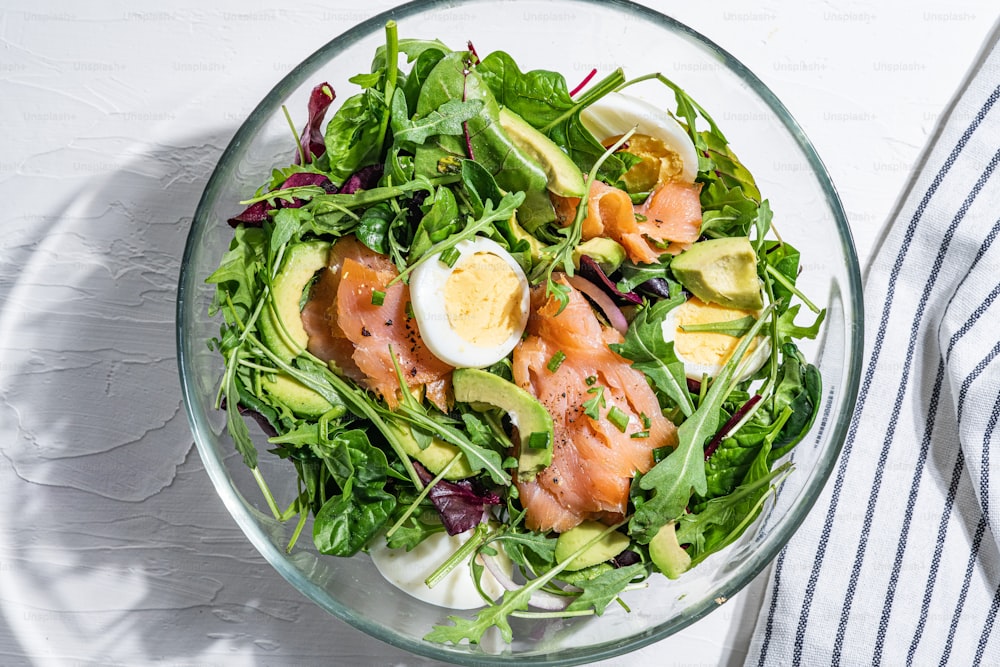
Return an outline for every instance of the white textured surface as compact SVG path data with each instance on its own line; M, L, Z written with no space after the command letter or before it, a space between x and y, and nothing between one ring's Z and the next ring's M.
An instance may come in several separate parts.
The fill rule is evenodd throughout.
M342 665L431 664L382 644L319 611L266 565L226 513L199 461L181 408L174 345L174 289L182 248L193 210L214 162L243 117L286 70L338 33L393 3L236 1L201 3L106 2L94 5L54 0L42 3L15 0L0 11L0 197L4 204L0 242L0 664ZM865 3L816 4L782 0L756 4L726 0L714 3L662 3L662 8L732 51L777 93L813 140L840 190L863 261L868 257L926 142L997 17L992 1L885 3L875 10ZM628 658L631 665L739 664L745 652L761 590L760 579L724 607L683 632Z

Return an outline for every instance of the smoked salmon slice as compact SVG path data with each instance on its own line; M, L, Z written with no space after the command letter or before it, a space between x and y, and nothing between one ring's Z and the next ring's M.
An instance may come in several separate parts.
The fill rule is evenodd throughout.
M410 299L408 286L401 283L387 286L399 273L390 259L371 250L351 236L338 240L331 249L327 267L321 271L302 313L303 325L309 336L308 350L322 360L333 363L341 373L380 395L393 410L398 404L401 394L389 349L395 354L410 390L424 389L427 399L444 412L448 409L452 367L435 357L421 339L415 320L406 311ZM382 305L372 304L372 293L377 290L385 293Z
M627 509L630 482L637 472L646 472L653 466L653 449L676 444L676 428L661 412L657 399L642 372L632 368L629 361L613 352L607 345L624 340L616 330L602 325L581 293L567 285L570 290L569 304L560 312L557 300L546 297L543 285L532 291L532 310L524 338L514 350L512 367L514 382L537 397L554 418L553 462L531 482L517 481L527 527L533 530L565 532L587 519L615 522L623 519ZM586 414L584 404L601 393L607 405L599 408L599 418L595 420ZM629 417L623 433L606 415L613 405ZM560 351L565 357L554 372L548 368L551 361Z
M670 180L659 185L642 205L634 206L626 192L595 179L589 190L587 215L582 224L582 237L584 241L600 236L611 238L623 246L630 260L637 263L655 263L663 253L678 254L699 238L702 219L700 196L701 184L686 184ZM579 204L579 198L565 198L552 195L557 217L565 227L573 221Z

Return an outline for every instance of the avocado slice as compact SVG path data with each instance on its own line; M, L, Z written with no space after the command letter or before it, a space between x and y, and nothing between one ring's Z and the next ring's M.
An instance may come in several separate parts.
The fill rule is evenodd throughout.
M524 240L528 244L532 262L537 262L541 261L543 253L543 244L536 237L525 230L518 222L515 213L508 222L512 235L516 241Z
M518 464L518 477L523 481L532 481L537 474L551 463L553 448L553 419L547 410L534 396L507 380L483 370L470 368L460 368L453 371L452 380L456 401L494 406L507 412L513 424L517 427L520 440L520 452Z
M261 385L265 392L286 406L299 416L308 417L320 417L333 407L331 403L311 389L284 373L263 375Z
M626 258L626 252L623 246L612 239L603 237L594 237L578 245L572 252L572 260L575 267L579 270L580 257L584 255L588 256L598 264L607 276L619 268Z
M318 270L326 266L330 248L330 243L317 241L287 246L282 264L272 284L272 303L261 312L259 323L263 340L277 356L286 361L290 361L308 345L308 335L302 323L300 303L303 291Z
M500 109L499 116L500 125L513 143L541 166L547 177L549 191L563 197L583 197L587 191L582 173L570 157L554 142L518 115L506 107Z
M676 279L693 294L703 301L716 303L725 307L747 310L758 310L763 308L761 286L756 267L757 258L748 237L729 237L700 241L672 259L670 267Z
M608 533L592 544L583 552L575 556L565 569L571 571L575 571L601 563L615 557L627 548L630 543L629 537L616 530ZM594 540L610 527L597 521L586 521L558 536L555 549L555 558L557 563L562 563L568 559L577 551Z
M435 437L426 448L421 449L416 439L409 428L393 423L387 423L388 427L392 429L398 437L398 440L406 454L421 463L434 475L439 474L460 451L456 446ZM450 480L458 480L472 476L473 471L469 465L467 459L463 456L449 469L444 478Z
M301 319L300 303L303 292L317 271L326 265L330 247L330 243L317 241L297 244L287 247L281 267L272 284L272 303L262 310L259 320L260 329L263 340L278 357L289 363L308 345L308 337ZM321 416L333 407L326 399L284 373L279 373L264 379L262 385L265 391L301 416Z
M691 566L691 557L680 545L677 539L675 525L673 521L661 527L649 544L649 553L651 559L664 575L671 579L676 579Z

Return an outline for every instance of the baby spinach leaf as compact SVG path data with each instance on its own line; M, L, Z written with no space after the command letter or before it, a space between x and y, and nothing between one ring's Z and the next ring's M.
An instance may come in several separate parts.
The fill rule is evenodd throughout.
M579 114L584 107L622 82L614 75L596 84L586 95L586 99L576 100L570 97L564 77L558 73L546 70L534 70L522 72L512 57L502 50L488 55L476 68L500 105L508 107L531 125L540 130L567 152L583 173L587 173L606 150L600 141L606 137L594 137L581 122ZM603 163L598 173L600 180L615 184L629 167L621 158L614 154Z
M378 161L381 147L378 143L379 132L385 105L372 88L362 93L348 98L330 120L325 133L325 141L330 168L330 179L339 185L361 167Z
M358 224L354 231L356 238L363 244L375 252L382 254L388 254L388 243L387 238L389 227L395 218L395 214L388 203L380 203L368 208L364 211Z
M412 263L421 257L435 244L445 240L459 229L459 212L457 202L451 190L446 187L439 187L436 192L429 209L415 230L408 257L408 262Z
M503 194L494 177L480 164L472 160L464 159L461 163L461 182L471 204L473 215L479 216L483 213L487 201L492 201L494 206L501 201Z
M410 59L415 61L410 72L401 86L407 105L409 115L416 113L417 103L420 91L430 73L447 51L440 49L435 46L428 46L415 57ZM403 44L406 40L400 40L400 48Z
M800 259L800 252L794 247L786 242L782 242L767 240L763 244L758 254L765 262L787 278L790 283L794 284L798 276ZM781 282L773 281L772 286L774 300L788 300L792 297L792 293Z
M397 40L397 51L406 55L408 63L418 59L425 51L439 51L443 53L450 52L450 48L438 39L430 40L410 38L405 38ZM384 44L377 47L370 70L375 71L385 68L387 63L386 59L387 49Z
M325 502L314 520L313 537L317 549L322 553L341 556L350 556L358 552L386 522L397 502L384 488L387 479L388 465L384 453L371 445L363 431L353 430L338 434L333 440L331 448L323 460L341 490L340 494L332 497Z
M559 119L564 112L574 107L575 102L569 95L565 79L560 73L544 70L534 70L527 72L522 72L512 57L504 51L496 51L491 53L476 66L485 84L489 87L499 104L509 108L538 130Z
M439 108L450 100L481 101L482 107L477 114L466 121L465 131L466 157L473 159L484 167L495 178L498 185L509 192L524 192L524 203L517 210L518 218L528 230L555 219L555 213L548 195L546 173L531 158L511 142L499 124L499 106L496 99L476 69L467 62L468 52L454 52L445 56L430 73L418 99L417 115L424 116ZM439 137L437 141L451 153L455 150L454 142L449 144ZM421 161L419 149L417 158L419 174ZM435 160L434 168L436 172L439 160Z
M564 149L581 171L585 173L589 172L605 152L605 148L600 142L583 124L578 111L568 118L548 130L547 135L558 145ZM620 180L627 169L625 163L616 155L611 155L601 164L596 176L604 182L613 184Z
M781 379L776 389L774 398L775 410L791 409L792 413L784 425L779 435L775 440L770 457L772 463L792 449L806 435L813 424L818 413L822 395L822 378L817 368L808 362L794 344L787 343L782 346L783 361L780 371Z

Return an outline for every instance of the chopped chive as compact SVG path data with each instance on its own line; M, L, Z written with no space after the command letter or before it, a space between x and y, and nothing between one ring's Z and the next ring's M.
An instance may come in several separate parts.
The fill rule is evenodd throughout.
M640 419L644 429L649 429L651 426L651 421L649 417L643 412L640 413Z
M532 449L548 449L551 445L551 438L549 433L543 432L532 432L528 438L528 447Z
M647 429L642 431L635 432L630 435L631 438L638 439L644 439L650 437L650 433Z
M607 413L607 418L617 429L623 433L626 431L629 421L629 416L616 406L612 406Z
M441 252L439 260L450 268L456 263L460 256L460 252L453 247L451 247Z
M373 289L372 294L371 301L372 305L378 306L382 306L386 295L384 291L376 290Z
M414 314L412 308L412 302L407 301L405 305L405 314L408 319L414 318Z
M566 357L565 353L560 350L555 353L551 358L547 364L547 368L550 372L555 373L561 365Z

